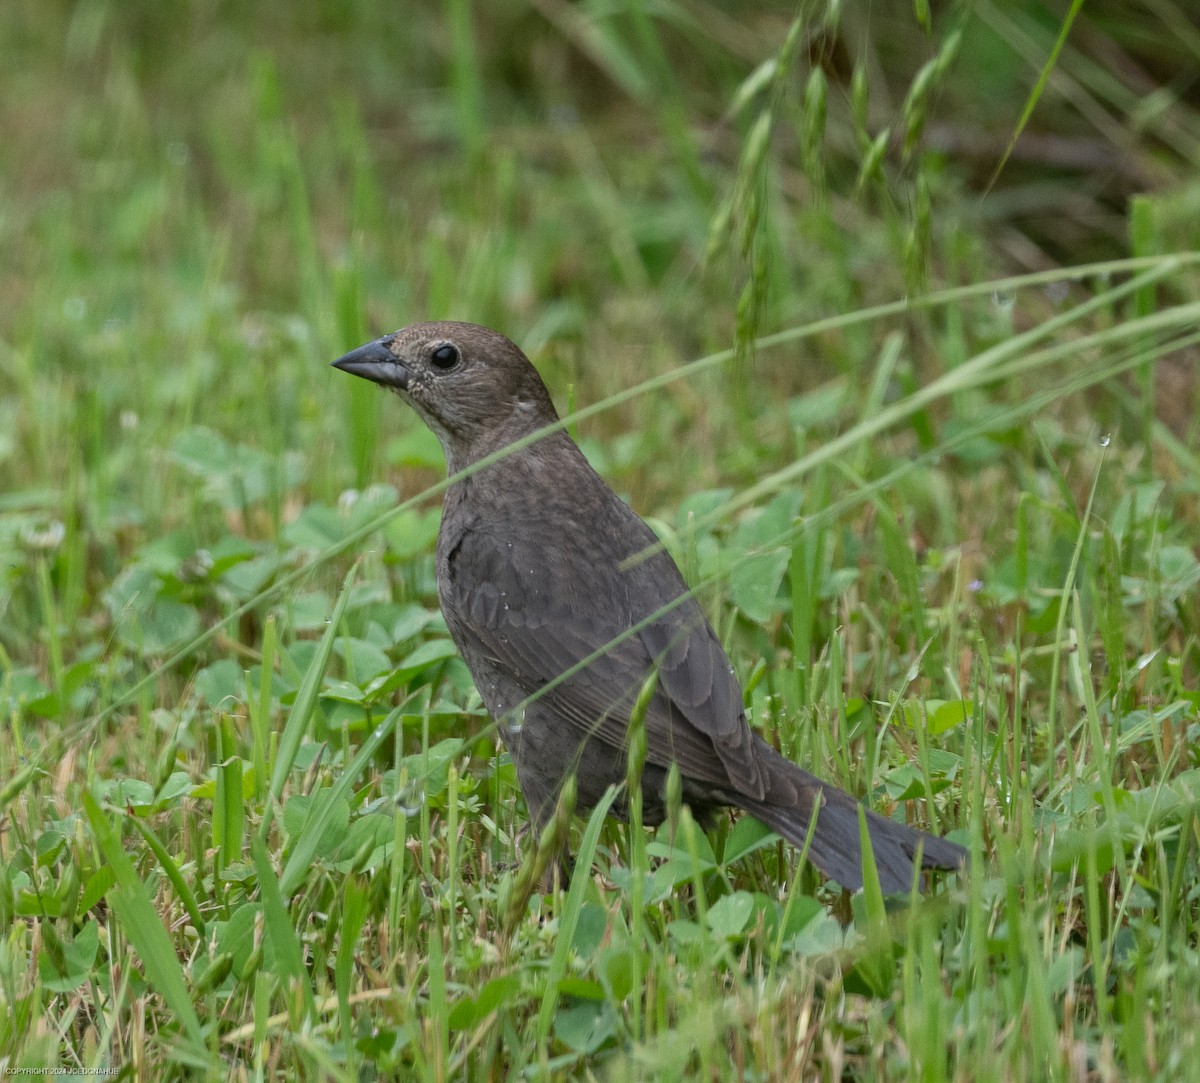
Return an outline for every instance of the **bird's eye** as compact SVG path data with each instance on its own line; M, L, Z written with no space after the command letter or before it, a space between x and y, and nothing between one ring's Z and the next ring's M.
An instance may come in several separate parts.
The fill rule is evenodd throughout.
M447 370L454 367L460 361L460 354L458 348L449 342L435 348L430 355L430 359L433 365L440 369Z

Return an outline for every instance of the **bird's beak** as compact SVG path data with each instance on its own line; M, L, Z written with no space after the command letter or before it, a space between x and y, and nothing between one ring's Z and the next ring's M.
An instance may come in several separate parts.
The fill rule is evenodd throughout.
M405 390L409 387L412 372L388 349L395 336L386 336L350 352L332 363L333 367L361 377L386 387Z

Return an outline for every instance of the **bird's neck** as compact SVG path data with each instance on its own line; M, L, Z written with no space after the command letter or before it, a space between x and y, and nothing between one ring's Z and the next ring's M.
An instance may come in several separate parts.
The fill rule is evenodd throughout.
M553 488L570 476L576 459L587 462L565 431L555 430L537 437L540 426L498 439L474 442L469 450L460 449L457 455L447 450L447 464L450 475L469 470L468 476L452 488L474 489L473 500L506 503L515 498L521 500L547 486Z
M574 447L563 430L550 428L558 421L556 414L533 408L532 404L517 401L508 415L498 423L493 423L466 440L455 437L442 438L449 474L458 473L494 456L497 462L528 456L562 455L561 440ZM507 454L500 454L511 447Z

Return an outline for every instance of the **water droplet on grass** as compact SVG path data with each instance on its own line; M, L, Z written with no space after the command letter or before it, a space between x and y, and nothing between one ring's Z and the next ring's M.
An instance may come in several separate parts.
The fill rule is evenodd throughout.
M396 794L395 801L397 808L407 816L414 816L419 812L426 799L424 780L413 780L407 784Z
M503 721L503 729L506 736L515 736L520 733L525 721L525 707L521 706L505 714Z
M1047 299L1054 305L1060 305L1067 300L1070 288L1068 282L1061 280L1049 283L1044 288L1044 293Z
M43 551L53 551L60 547L65 537L65 524L57 520L51 520L47 522L25 526L20 533L21 540L28 548Z

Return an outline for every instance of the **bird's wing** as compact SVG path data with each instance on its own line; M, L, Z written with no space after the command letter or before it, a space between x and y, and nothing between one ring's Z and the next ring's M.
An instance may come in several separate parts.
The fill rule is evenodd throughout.
M469 665L474 657L510 676L529 696L537 696L583 739L592 737L621 750L625 745L629 714L648 676L657 667L658 681L645 714L649 761L664 766L676 761L684 776L729 787L748 796L763 797L765 783L741 702L741 692L727 657L670 557L660 552L626 570L612 563L585 590L578 585L589 566L530 530L500 538L480 529L466 532L449 555L447 581L440 586L450 628L459 640ZM686 596L677 606L657 613L681 595ZM653 542L648 528L636 521Z
M673 706L683 714L689 724L708 738L720 759L726 775L740 793L762 798L766 785L742 703L741 689L726 653L694 598L689 593L679 605L642 629L639 634L650 658L657 664L659 684ZM658 555L677 577L679 590L687 590L681 576L665 552ZM667 598L660 606L675 598Z

